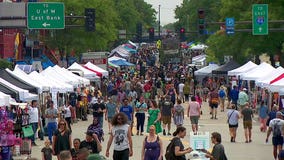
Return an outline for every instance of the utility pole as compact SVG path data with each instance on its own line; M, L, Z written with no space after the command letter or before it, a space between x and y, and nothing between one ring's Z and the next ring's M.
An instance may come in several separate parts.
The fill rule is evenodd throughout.
M161 26L160 21L160 9L161 5L159 5L158 14L158 38L160 41L160 24Z

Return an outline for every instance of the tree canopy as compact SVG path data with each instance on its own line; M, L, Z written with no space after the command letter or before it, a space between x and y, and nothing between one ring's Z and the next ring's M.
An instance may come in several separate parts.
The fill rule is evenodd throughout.
M264 53L266 53L272 57L273 55L278 54L282 59L283 49L283 41L284 31L269 31L269 35L255 36L250 32L237 32L233 35L228 35L223 31L220 30L220 25L208 24L206 28L211 34L206 35L188 34L188 40L202 41L208 45L209 47L207 51L209 61L213 61L222 62L224 58L224 55L230 55L234 57L234 59L240 63L250 60ZM284 5L284 1L253 0L237 0L233 1L223 0L217 0L213 1L209 0L184 0L182 5L175 9L176 17L179 21L175 24L176 27L181 26L186 26L187 29L191 31L197 31L197 10L202 7L205 11L205 23L212 22L224 22L226 17L233 17L236 22L241 21L252 21L252 4L268 4L268 17L269 21L274 20L283 20ZM236 24L234 29L252 29L252 23L247 24ZM284 28L284 23L269 23L269 28ZM283 62L284 58L280 61Z
M118 30L122 29L127 31L128 37L126 38L131 38L135 35L136 31L136 25L139 21L145 26L151 26L155 21L155 11L152 6L148 4L142 0L103 0L105 1L97 0L86 0L83 2L80 0L48 0L54 2L63 2L65 6L65 15L68 16L74 15L75 16L84 16L85 8L95 8L96 10L95 15L96 13L95 24L96 28L95 32L86 32L84 26L84 19L68 18L65 22L66 25L79 25L83 27L65 27L65 29L59 30L50 30L42 40L51 48L58 48L62 51L68 53L72 50L74 50L78 53L86 52L87 50L98 51L105 50L109 50L112 44L117 41L118 37Z

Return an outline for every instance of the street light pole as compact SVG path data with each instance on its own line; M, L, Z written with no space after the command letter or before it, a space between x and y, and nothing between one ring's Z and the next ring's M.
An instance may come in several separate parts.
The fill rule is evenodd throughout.
M158 22L158 37L160 41L160 9L161 5L159 5L158 16L159 16L158 19L159 19Z

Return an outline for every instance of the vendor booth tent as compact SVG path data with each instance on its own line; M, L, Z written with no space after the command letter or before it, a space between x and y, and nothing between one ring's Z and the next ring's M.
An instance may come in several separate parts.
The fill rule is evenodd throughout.
M19 98L18 96L19 100L23 101L27 101L36 100L38 99L38 96L35 94L29 93L29 91L18 87L1 78L0 77L0 81L1 85L13 90L17 91L19 96Z
M5 70L0 70L0 77L5 80L14 85L18 87L29 91L29 92L37 94L38 92L38 88L37 88L19 80L15 77L10 74Z
M19 100L19 93L15 90L12 89L8 87L3 84L0 83L0 91L8 95L9 95L14 98L18 100Z
M265 62L264 62L262 63L253 69L242 74L240 74L240 78L243 80L256 80L267 75L274 70L276 69L269 64Z
M0 106L9 106L10 105L9 102L11 98L11 96L0 91Z
M67 69L74 69L81 70L84 74L84 78L86 78L90 80L91 81L98 81L100 79L96 74L96 73L91 71L87 69L75 62Z
M256 80L255 81L256 85L263 88L268 86L272 80L273 80L278 77L282 74L284 73L284 68L282 68L281 66L271 72L269 74L262 77Z
M230 71L228 71L228 76L237 76L237 75L248 71L258 66L259 65L257 65L254 63L250 61L245 64L237 68Z
M212 73L212 70L214 70L220 67L216 64L209 64L209 65L202 68L194 72L195 75L198 76L206 76Z
M15 66L14 71L12 71L9 69L8 68L6 69L5 70L15 77L23 82L24 82L30 85L34 86L38 88L38 93L41 93L45 91L46 92L50 91L50 87L45 84L36 82L35 80L31 78L22 70L17 67L17 64L16 67Z
M99 77L108 77L108 71L105 70L101 68L90 62L89 62L85 64L84 67L90 70L100 74L101 76Z
M68 76L68 75L60 73L59 69L56 67L49 67L47 68L40 73L41 74L45 74L43 75L47 74L54 78L59 80L61 82L65 82L63 83L69 84L73 86L75 88L81 85L80 84L80 83L78 79L74 79L74 78Z
M54 68L60 73L65 74L74 79L77 79L83 87L84 86L85 86L90 84L90 80L87 79L78 75L73 74L72 72L64 68L59 67L59 66L56 65L52 68Z
M219 67L219 68L212 71L212 74L227 74L228 72L229 71L234 69L240 66L238 63L232 60L223 65Z
M134 64L128 62L123 60L114 60L110 62L112 63L119 66L134 66Z
M267 87L270 91L274 92L278 92L282 90L281 89L283 90L284 86L284 73L282 74L276 78L270 81L270 85Z
M126 61L126 59L116 56L112 56L108 58L108 60L109 62L115 60L121 60L119 59Z

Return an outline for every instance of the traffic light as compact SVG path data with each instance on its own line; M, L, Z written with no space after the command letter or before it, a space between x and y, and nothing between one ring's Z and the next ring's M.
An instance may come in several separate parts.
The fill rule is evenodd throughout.
M206 28L205 27L205 13L204 9L198 9L198 26L199 34L201 34L201 35L205 33Z
M88 32L94 32L95 30L95 9L93 8L85 8L85 18L86 16L85 21L85 30Z
M185 40L185 28L180 28L180 40L183 41Z
M154 28L152 27L153 28L149 28L149 40L152 41L154 40L155 32Z
M142 37L142 23L137 23L136 28L136 36L138 41L140 41Z

